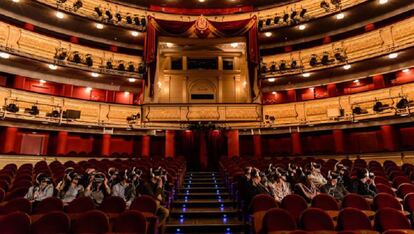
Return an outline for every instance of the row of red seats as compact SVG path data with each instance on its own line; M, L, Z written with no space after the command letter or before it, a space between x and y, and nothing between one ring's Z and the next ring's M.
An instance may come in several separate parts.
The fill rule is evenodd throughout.
M5 215L0 216L0 221L1 233L14 234L26 234L30 233L34 234L79 233L107 233L111 231L114 233L126 233L147 234L147 228L146 219L143 213L133 210L126 211L116 216L110 217L103 212L98 210L92 210L75 216L70 216L60 211L54 211L35 217L31 217L22 212L15 212Z

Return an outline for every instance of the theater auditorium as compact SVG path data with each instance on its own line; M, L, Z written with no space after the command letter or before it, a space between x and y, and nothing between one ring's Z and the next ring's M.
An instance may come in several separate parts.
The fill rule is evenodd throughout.
M414 0L0 0L0 234L354 234L414 234L414 113L414 43Z

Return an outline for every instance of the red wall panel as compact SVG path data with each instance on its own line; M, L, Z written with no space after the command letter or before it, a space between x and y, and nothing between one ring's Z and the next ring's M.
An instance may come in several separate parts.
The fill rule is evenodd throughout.
M134 141L132 137L123 137L113 136L112 135L111 140L110 154L115 153L124 153L131 154L133 153L134 145Z
M254 149L253 136L251 135L240 135L239 145L240 147L240 155L243 156L253 156L254 154Z
M91 153L93 151L94 141L92 136L87 136L75 135L69 134L67 141L66 153L73 151L77 153L83 152L87 153Z

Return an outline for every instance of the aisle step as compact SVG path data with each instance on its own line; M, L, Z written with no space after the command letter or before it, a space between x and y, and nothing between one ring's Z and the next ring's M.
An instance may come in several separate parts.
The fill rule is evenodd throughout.
M234 201L229 199L221 199L219 202L218 199L208 200L210 199L189 199L187 200L175 200L173 204L174 207L188 208L191 207L221 207L232 206L234 205Z
M173 218L198 218L200 217L207 218L216 217L214 218L238 217L239 213L239 210L229 207L222 208L200 207L196 207L194 208L188 208L184 209L180 208L173 208L170 212L170 216Z
M177 199L184 199L186 196L188 200L189 199L208 199L206 198L218 199L219 197L219 196L223 199L227 199L230 197L230 193L226 192L220 193L221 194L211 193L205 193L201 192L199 193L188 193L190 194L182 193L177 193L176 196Z

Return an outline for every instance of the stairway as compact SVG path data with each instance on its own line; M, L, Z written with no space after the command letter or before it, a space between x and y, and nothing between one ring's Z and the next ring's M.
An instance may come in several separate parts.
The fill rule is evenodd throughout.
M244 233L245 227L243 223L239 218L241 215L238 209L234 207L234 202L231 198L229 193L220 174L216 172L187 172L182 188L179 188L171 207L169 220L167 223L166 233Z

